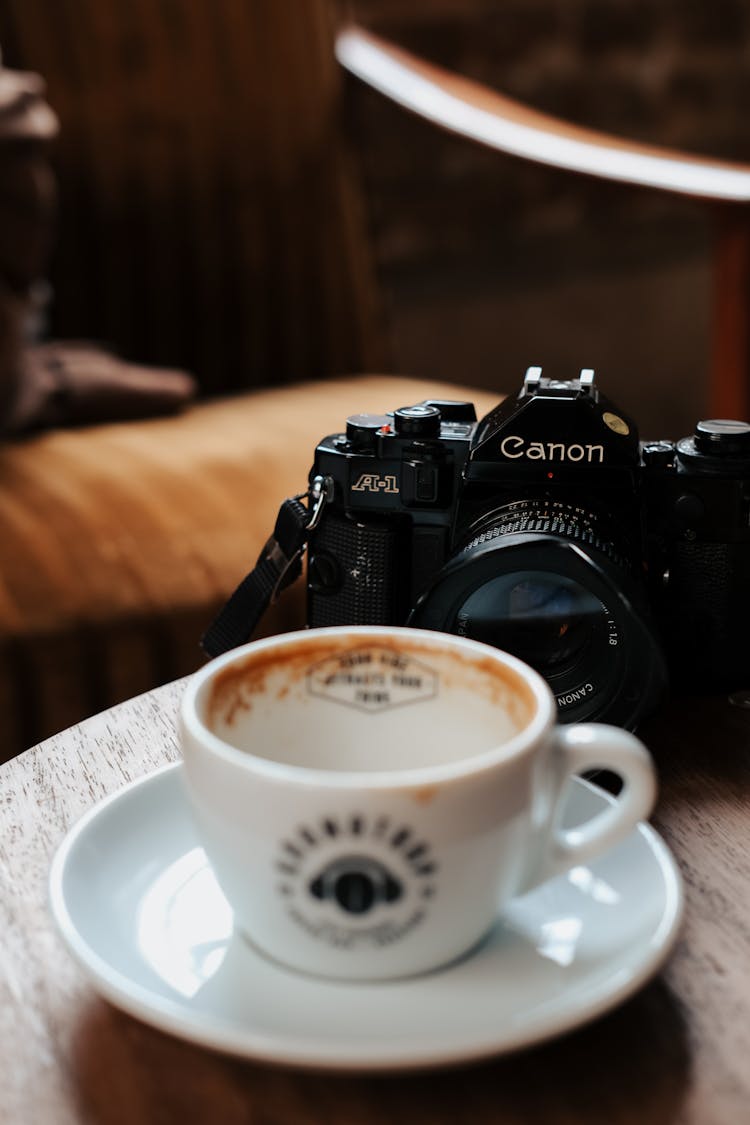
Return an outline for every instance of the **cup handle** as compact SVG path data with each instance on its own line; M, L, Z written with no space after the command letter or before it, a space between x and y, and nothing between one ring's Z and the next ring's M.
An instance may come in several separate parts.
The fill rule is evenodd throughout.
M648 817L654 805L657 789L656 774L650 753L634 735L613 726L592 723L569 726L560 726L555 729L551 764L556 780L556 793L553 800L547 849L531 878L522 889L527 890L576 866L587 862L612 848L627 836L639 821ZM623 788L612 804L589 820L570 829L561 829L559 825L567 784L571 776L593 769L609 769L623 778Z

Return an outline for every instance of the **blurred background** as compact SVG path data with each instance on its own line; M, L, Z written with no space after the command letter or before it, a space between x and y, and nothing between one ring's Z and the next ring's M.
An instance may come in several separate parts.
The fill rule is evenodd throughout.
M372 213L396 365L403 370L431 371L445 378L460 370L474 384L508 391L529 362L541 364L560 378L574 374L581 365L597 368L600 386L634 414L644 436L676 436L688 431L703 409L711 303L710 219L699 206L652 193L597 183L511 159L446 135L408 116L384 99L362 88L352 90L352 110ZM746 110L750 96L750 7L741 0L411 0L357 0L354 9L363 23L417 52L550 114L622 136L740 161L750 156L750 132Z
M300 490L318 440L355 411L393 409L451 385L449 397L485 394L479 410L516 388L530 363L561 379L594 366L600 386L649 438L683 436L705 412L711 312L713 210L674 196L585 179L491 152L417 119L344 72L334 58L335 29L349 16L402 47L557 117L629 138L737 160L750 159L750 7L745 0L249 0L0 0L0 42L4 64L42 74L60 135L20 141L10 115L0 119L0 313L18 326L41 292L49 295L38 327L55 339L100 341L133 363L186 369L198 378L199 402L180 414L74 428L59 421L43 433L0 445L0 700L7 755L116 702L191 671L202 661L197 639L265 542L282 498ZM45 246L53 211L41 189L51 162L58 192L50 257L43 267L24 243L24 229ZM302 582L263 624L272 632L304 623ZM20 105L28 127L43 98ZM26 282L18 285L14 266L27 258ZM0 323L0 359L10 338Z
M697 206L651 193L595 183L505 157L438 131L348 77L343 98L347 126L364 198L379 290L382 368L509 391L530 362L562 377L594 365L602 387L638 418L645 436L678 436L702 411L710 311L709 219ZM221 363L226 370L214 380L223 387L243 384L242 366L264 361L240 342L236 321L260 306L257 291L245 298L242 280L213 313L222 323L214 349L169 322L175 301L142 283L121 288L113 294L85 281L102 275L100 221L108 225L108 244L122 272L137 271L146 246L158 239L189 257L179 211L135 215L139 178L155 193L166 161L159 153L175 97L189 100L194 121L204 119L235 94L236 67L225 70L222 89L210 89L213 64L196 56L196 38L204 43L207 57L228 48L236 60L267 19L267 3L196 0L137 6L111 0L1 0L0 37L6 64L41 70L63 127L59 150L62 224L53 269L52 332L105 338L133 358L199 368ZM746 107L750 96L750 7L740 0L468 0L357 0L346 7L361 23L412 50L550 113L630 137L736 159L750 156ZM139 145L146 173L129 170L130 193L108 203L101 193L123 186L122 125ZM230 142L246 154L253 141L254 107L247 103L230 115ZM85 129L97 126L109 162L81 160ZM282 67L268 66L269 97L296 79ZM162 287L175 284L161 253L152 257ZM195 237L211 235L211 218L197 207ZM296 0L278 8L292 28L299 14ZM115 104L123 83L132 87L127 111ZM206 250L201 269L216 269ZM343 6L330 3L335 19Z

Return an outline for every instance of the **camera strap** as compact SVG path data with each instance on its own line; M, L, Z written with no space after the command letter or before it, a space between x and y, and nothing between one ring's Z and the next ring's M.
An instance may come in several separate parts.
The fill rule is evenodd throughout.
M301 573L302 559L310 532L317 526L326 504L332 497L333 483L330 477L317 476L313 480L309 491L285 500L279 510L273 534L266 543L254 567L241 582L209 627L201 640L201 647L208 656L215 657L249 640L265 610ZM305 498L308 502L307 508L302 502Z

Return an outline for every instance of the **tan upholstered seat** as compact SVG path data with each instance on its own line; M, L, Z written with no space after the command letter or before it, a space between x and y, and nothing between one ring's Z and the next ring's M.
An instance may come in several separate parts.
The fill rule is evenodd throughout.
M281 499L304 489L316 441L343 426L347 414L365 410L382 411L429 396L473 399L482 412L496 401L493 396L460 388L389 376L372 376L269 390L202 404L173 418L56 432L0 448L0 710L3 720L3 758L60 729L115 702L194 669L203 660L197 642L213 613L251 564L271 531ZM303 624L303 583L283 597L262 625L267 632Z

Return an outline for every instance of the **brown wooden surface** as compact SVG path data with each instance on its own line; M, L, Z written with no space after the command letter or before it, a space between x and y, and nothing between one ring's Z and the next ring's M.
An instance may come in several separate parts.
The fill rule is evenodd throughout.
M750 1098L750 978L750 714L719 700L674 702L642 732L658 759L662 788L654 822L674 850L685 878L687 905L683 935L665 970L622 1008L561 1039L514 1056L454 1070L389 1077L337 1076L297 1072L228 1059L166 1036L116 1011L93 992L57 937L47 909L46 886L50 857L68 827L99 798L178 755L172 721L182 681L123 704L51 739L0 768L1 804L0 1114L3 1125L91 1123L256 1123L266 1125L339 1125L457 1123L512 1125L606 1123L725 1125L746 1120Z

